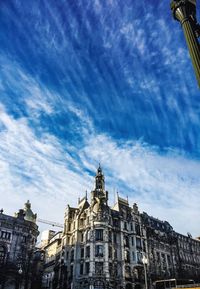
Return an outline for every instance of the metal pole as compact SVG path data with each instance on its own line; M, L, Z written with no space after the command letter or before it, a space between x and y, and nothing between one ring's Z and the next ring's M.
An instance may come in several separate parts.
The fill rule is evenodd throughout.
M144 271L145 275L144 273L145 277L145 289L148 289L147 280L147 267L146 269L147 264L144 263Z
M180 22L183 30L188 48L191 58L195 73L196 77L199 86L200 88L200 47L199 42L196 35L195 30L197 26L196 17L196 0L172 0L171 5L171 9L173 13L174 18Z

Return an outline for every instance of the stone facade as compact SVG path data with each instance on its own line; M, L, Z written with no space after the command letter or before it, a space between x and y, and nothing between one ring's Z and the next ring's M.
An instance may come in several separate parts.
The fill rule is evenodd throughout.
M80 200L77 208L73 208L68 205L65 214L65 221L62 242L62 249L63 265L67 271L66 280L67 288L88 288L92 289L103 288L133 288L132 284L139 284L144 281L143 274L142 257L146 252L147 248L146 241L146 234L141 222L141 217L136 204L131 209L127 200L117 197L117 201L113 208L108 207L108 193L105 189L104 177L101 167L99 167L95 178L95 187L91 194L91 203L88 202L87 196Z
M1 210L0 215L0 289L6 288L10 289L15 288L23 288L28 289L31 285L31 266L37 237L39 233L38 228L36 224L36 215L34 215L31 209L31 205L29 201L25 204L24 209L20 209L18 213L14 217L7 215L3 214L3 210Z
M153 283L155 280L175 278L180 279L192 279L196 281L196 282L200 282L200 239L193 239L191 235L185 236L174 231L172 227L168 222L159 220L155 218L150 216L146 213L142 213L142 221L146 229L147 238L148 256L149 265L148 272L149 283Z

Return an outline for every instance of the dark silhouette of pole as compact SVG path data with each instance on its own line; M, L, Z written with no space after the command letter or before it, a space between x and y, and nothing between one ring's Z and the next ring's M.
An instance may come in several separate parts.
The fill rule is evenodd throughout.
M185 37L191 58L197 80L199 86L200 88L200 45L198 40L199 32L199 25L197 24L196 15L196 0L172 0L171 3L171 9L173 13L174 18L181 23L182 28L184 32Z

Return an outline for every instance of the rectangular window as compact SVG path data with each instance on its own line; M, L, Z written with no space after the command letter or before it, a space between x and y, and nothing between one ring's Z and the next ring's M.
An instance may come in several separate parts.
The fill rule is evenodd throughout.
M83 264L80 264L80 275L83 275Z
M141 239L140 238L136 238L136 247L137 249L141 249L142 247L141 243Z
M95 256L98 257L103 257L103 245L96 245L95 250Z
M84 258L84 248L81 248L81 258Z
M71 253L71 262L74 261L74 250L72 250Z
M124 238L124 243L125 247L129 247L129 238L130 237L126 236Z
M135 252L132 252L132 260L135 261Z
M132 246L134 246L134 237L132 237L131 240Z
M103 229L96 229L95 234L96 241L103 241Z
M73 265L71 265L70 268L70 276L73 277Z
M90 268L90 264L91 263L87 262L85 264L85 270L86 274L89 274Z
M125 250L125 260L126 262L130 262L130 255L129 251Z
M144 239L143 242L143 251L146 252L146 244Z
M117 249L115 249L114 252L114 258L117 259Z
M130 228L132 232L133 230L133 225L134 224L130 223Z
M112 258L112 247L110 245L109 250L109 258L113 259Z
M103 273L103 262L95 262L95 273L98 275L102 275Z
M86 249L86 258L89 258L90 256L90 246L87 246Z
M142 264L142 253L138 252L137 253L137 262L141 264Z
M124 222L124 230L127 230L127 222Z
M113 232L109 231L109 242L112 242L112 233Z
M113 272L112 267L112 263L109 263L109 274L112 275L112 270Z
M117 242L117 236L115 232L113 236L114 241L115 245Z
M135 225L136 235L140 235L139 236L141 235L140 225L138 224Z

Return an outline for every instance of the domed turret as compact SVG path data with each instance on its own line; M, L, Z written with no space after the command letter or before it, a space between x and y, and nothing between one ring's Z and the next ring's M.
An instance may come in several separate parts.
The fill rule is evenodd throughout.
M36 223L34 222L36 222L37 214L34 214L32 210L31 209L31 204L29 200L25 203L24 207L25 219L26 220L32 222Z

